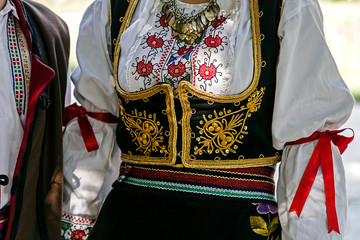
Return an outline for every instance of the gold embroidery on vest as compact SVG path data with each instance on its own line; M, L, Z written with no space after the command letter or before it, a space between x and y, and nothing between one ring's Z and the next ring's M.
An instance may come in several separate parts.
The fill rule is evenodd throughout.
M182 151L181 158L184 166L190 168L238 168L255 167L271 165L276 163L281 160L279 154L274 156L266 157L261 153L258 158L247 158L239 154L238 159L231 159L221 158L221 156L226 156L230 153L236 151L241 141L245 140L245 136L247 132L246 120L260 108L262 99L265 92L265 87L261 87L260 90L256 89L246 98L241 94L237 95L223 96L216 95L199 90L190 83L184 81L179 83L178 92L183 112L182 127ZM225 108L221 111L214 112L210 114L203 115L203 119L199 121L198 127L191 128L190 124L193 113L190 101L189 100L195 96L204 100L211 104L216 103L223 103L232 104L240 110L232 112ZM207 154L212 154L214 153L219 154L213 159L196 159L200 154L203 158ZM213 129L223 133L226 132L225 136L215 133L209 134ZM236 133L233 131L235 127L239 128ZM195 131L200 133L202 130L202 134L195 135ZM227 144L221 141L225 139ZM206 137L205 131L207 131L208 136ZM218 123L215 126L211 123ZM223 123L226 118L226 124Z
M108 0L109 12L109 21L111 25L112 22L112 9L111 0Z
M132 138L132 141L136 146L135 152L122 153L122 159L124 162L145 164L154 165L174 165L176 161L176 150L177 128L177 123L175 114L173 90L168 84L161 84L140 92L127 93L120 89L119 94L123 101L119 97L119 102L121 119ZM150 101L152 97L157 94L164 95L164 100L166 104L165 108L156 113L149 113L144 110L140 111L134 108L135 109L128 110L128 114L125 109L127 104L133 101L142 101L146 103ZM162 114L168 117L166 122L159 121L156 114ZM163 157L157 157L151 156L151 152L159 152ZM169 126L169 131L164 131L165 126ZM166 139L169 142L167 147L164 143Z
M251 20L253 39L254 71L252 82L247 89L238 95L224 96L220 96L204 92L196 88L187 82L180 82L178 90L172 91L170 86L155 86L150 89L144 91L133 93L125 93L120 87L118 79L118 69L120 53L121 49L120 40L121 35L129 25L133 14L138 3L138 0L131 1L126 13L117 38L114 56L114 75L115 87L120 96L125 97L125 102L137 100L149 97L154 92L161 88L165 91L166 97L166 109L162 110L162 114L168 115L168 121L171 133L166 131L164 135L169 136L168 157L164 158L154 157L148 157L144 155L135 155L122 153L122 159L124 162L153 165L167 165L181 167L215 169L220 168L224 169L235 168L257 167L271 165L276 163L281 160L278 152L275 156L266 157L260 153L259 158L246 158L242 155L238 155L238 159L221 159L219 155L212 160L197 160L195 155L190 155L191 141L195 138L195 134L190 126L190 121L191 115L195 113L191 107L188 98L195 96L208 101L209 106L215 103L231 103L238 107L244 104L243 101L256 95L253 101L248 101L244 107L248 109L250 115L258 109L256 104L255 104L258 91L258 86L261 73L261 68L266 66L266 62L262 60L261 54L260 19L264 13L259 11L258 0L250 0L250 6ZM176 146L177 132L177 124L174 106L174 95L179 95L183 113L183 118L179 120L182 126L182 146ZM176 164L176 150L180 150L182 164ZM245 135L247 129L244 123L243 131ZM120 109L122 109L122 102L119 100ZM235 143L231 149L236 150ZM227 113L225 108L225 114Z
M199 129L199 135L196 139L199 145L194 147L194 155L211 154L214 152L217 154L221 153L223 156L227 156L230 152L235 153L238 147L235 143L242 144L242 140L247 133L248 135L246 121L250 116L260 108L265 89L262 88L251 95L248 99L246 106L241 106L239 110L235 111L227 110L225 108L221 111L217 112L216 110L213 111L214 115L203 116L203 120L200 121L198 126L195 128ZM219 156L217 160L222 160Z
M161 126L159 121L156 121L156 114L147 114L146 111L141 112L137 112L136 109L132 111L132 114L123 113L122 120L125 125L127 130L133 138L133 141L137 147L136 151L142 152L146 156L150 156L150 152L159 152L165 155L169 154L167 148L165 145L160 145L164 142L164 137L163 126Z

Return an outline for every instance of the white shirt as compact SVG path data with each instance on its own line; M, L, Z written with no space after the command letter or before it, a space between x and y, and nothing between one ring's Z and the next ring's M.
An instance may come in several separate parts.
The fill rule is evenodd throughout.
M279 215L282 228L282 239L288 240L329 239L343 239L346 222L346 192L343 166L338 149L332 144L335 177L336 205L341 235L334 232L328 233L322 173L319 171L300 218L293 212L288 212L298 185L317 141L304 144L285 147L285 143L309 136L316 131L339 128L348 118L353 108L354 100L340 76L335 63L326 44L323 28L321 11L317 0L285 0L284 7L278 30L278 34L282 41L277 68L276 91L272 128L273 144L276 149L284 149L280 168L277 194ZM90 153L86 151L76 119L69 123L64 134L65 178L64 212L72 215L95 218L103 200L117 176L119 164L118 150L115 143L115 125L106 124L90 118L100 149ZM79 66L72 75L72 80L75 86L75 95L80 103L89 111L103 111L118 115L118 104L113 81L113 68L109 57L112 41L110 35L108 0L96 0L86 11L81 23L77 49ZM226 94L234 94L243 91L250 83L253 75L252 34L250 19L249 0L218 0L220 7L227 9L232 3L239 7L233 15L234 29L231 36L234 46L234 53L230 56L233 61L229 71L229 90ZM123 34L120 41L122 49L119 67L119 84L126 90L133 91L128 76L129 68L127 63L141 38L152 26L152 19L155 12L162 8L159 0L140 0L129 28ZM239 78L243 81L234 81Z
M10 203L10 193L12 180L19 150L24 132L24 127L25 115L19 116L16 105L13 85L14 81L12 73L12 63L9 52L8 41L8 18L11 13L14 17L14 19L19 19L15 8L9 0L0 12L0 54L1 58L0 71L0 79L1 83L0 92L0 168L0 175L6 175L9 179L9 184L5 186L0 186L0 209ZM25 49L27 50L27 46L24 42Z

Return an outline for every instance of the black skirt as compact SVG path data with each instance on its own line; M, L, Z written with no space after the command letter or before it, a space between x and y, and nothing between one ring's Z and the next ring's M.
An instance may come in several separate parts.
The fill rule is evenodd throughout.
M118 239L127 240L155 239L159 240L163 239L170 240L184 239L209 240L235 240L239 239L250 240L257 240L261 239L274 240L281 240L281 231L275 203L262 201L252 201L235 198L230 198L172 191L160 190L130 185L123 182L116 182L103 205L97 220L89 236L88 240Z

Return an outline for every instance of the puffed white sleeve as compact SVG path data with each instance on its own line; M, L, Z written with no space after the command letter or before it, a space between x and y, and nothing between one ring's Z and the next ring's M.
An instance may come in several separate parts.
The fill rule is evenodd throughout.
M277 83L272 127L273 135L273 144L276 149L283 149L282 160L280 167L277 189L278 206L283 240L336 239L343 239L345 230L346 222L347 203L344 168L338 147L331 143L333 161L335 189L335 203L340 230L340 234L334 231L329 234L328 217L326 211L324 188L324 182L321 167L317 172L316 177L299 218L295 212L289 211L300 181L312 155L318 140L296 145L285 145L296 140L308 137L317 131L335 130L345 123L351 113L354 104L354 100L346 85L340 75L326 43L323 30L322 14L318 2L314 0L286 0L284 6L278 32L281 39L281 44L277 69Z
M88 151L81 133L77 116L66 125L63 137L64 151L64 191L62 239L77 239L76 236L85 239L98 213L102 203L111 188L111 184L115 181L118 174L120 162L119 150L115 139L116 123L106 123L91 117L87 116L99 147L98 150ZM96 0L89 6L84 15L80 25L77 47L77 56L79 64L73 73L71 79L75 87L74 94L77 100L86 111L91 112L111 114L118 117L117 97L114 88L112 63L109 58L109 49L111 49L109 14L108 0Z

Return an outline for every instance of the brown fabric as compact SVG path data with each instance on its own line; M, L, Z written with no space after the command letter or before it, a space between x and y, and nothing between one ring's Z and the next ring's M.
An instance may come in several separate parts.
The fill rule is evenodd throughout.
M46 95L50 97L51 105L48 109L42 109L40 106L44 99L39 98L37 108L33 119L34 129L29 135L27 148L31 147L30 153L23 156L28 159L23 159L26 169L25 182L21 204L15 204L15 209L18 208L20 212L18 219L14 219L11 227L15 233L10 235L10 239L15 239L19 240L60 239L61 229L62 196L63 182L63 160L62 137L62 122L64 110L64 103L66 88L69 51L70 43L68 29L66 25L60 18L45 7L38 3L30 1L24 2L25 8L29 15L35 28L42 53L43 62L55 71L55 77L44 91Z
M40 164L41 154L44 132L45 131L44 124L46 118L45 111L40 111L37 115L37 119L35 123L34 133L32 136L32 143L31 152L26 173L26 179L23 191L23 199L21 209L21 213L18 224L16 238L14 238L20 240L29 239L41 239L39 225L37 219L40 217L37 210L37 184L39 176L39 168Z

